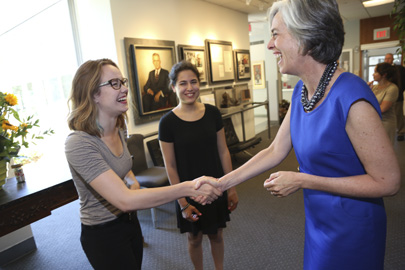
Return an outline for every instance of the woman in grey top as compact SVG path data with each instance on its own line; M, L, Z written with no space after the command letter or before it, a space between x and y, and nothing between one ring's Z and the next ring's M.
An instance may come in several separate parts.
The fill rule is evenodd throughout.
M140 269L142 261L142 236L137 216L129 213L136 210L154 207L185 196L195 197L196 201L203 202L206 197L210 201L214 200L222 193L208 185L204 185L201 189L195 190L195 182L186 182L171 186L151 189L141 189L131 169L132 165L132 160L127 148L123 133L128 108L127 99L128 92L127 79L123 77L117 65L109 59L94 60L88 61L79 68L73 80L70 99L71 110L68 121L69 128L73 130L66 140L65 151L74 182L79 195L80 205L80 216L82 224L81 243L84 251L92 266L96 269Z
M384 62L376 65L373 75L374 81L379 83L376 85L372 85L369 83L373 92L378 100L382 114L382 122L384 127L387 132L392 144L394 144L395 140L396 129L396 125L395 102L397 101L399 90L398 92L397 82L396 71L395 67L390 64Z

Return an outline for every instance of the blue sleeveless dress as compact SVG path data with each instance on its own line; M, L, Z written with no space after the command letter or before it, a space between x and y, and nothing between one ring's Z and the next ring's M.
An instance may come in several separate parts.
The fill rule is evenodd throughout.
M385 249L386 231L386 215L382 198L351 198L315 190L304 189L304 199L306 220L305 225L304 269L337 269L341 270L378 269L383 269ZM309 113L305 113L300 101L301 95L302 81L298 81L293 93L291 105L291 136L293 145L300 167L301 172L314 175L328 177L341 177L365 174L365 170L356 154L345 129L348 113L352 104L359 100L366 100L380 113L379 105L374 95L365 82L358 77L350 73L342 73L334 84L322 104Z

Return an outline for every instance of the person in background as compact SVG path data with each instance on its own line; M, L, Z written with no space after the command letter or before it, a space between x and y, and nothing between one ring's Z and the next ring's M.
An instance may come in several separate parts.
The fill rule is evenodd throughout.
M397 124L395 112L395 104L398 98L398 88L396 82L396 69L390 64L384 62L376 65L373 76L374 80L379 83L375 85L371 85L371 88L377 99L379 103L382 114L382 122L385 129L391 141L393 146L395 142L395 137Z
M232 165L229 151L227 147L221 115L218 109L214 106L198 102L199 96L200 77L197 69L191 62L183 61L174 65L169 75L171 87L179 99L179 105L161 118L159 128L159 139L169 180L172 185L180 183L205 175L220 177L232 170ZM229 213L236 208L238 201L237 193L235 188L230 188L228 192L224 191L222 196L209 205L202 205L192 199L184 197L177 200L176 208L178 225L181 233L188 233L188 248L190 257L195 269L203 269L203 255L202 246L203 234L208 235L212 254L216 270L223 269L224 251L223 230L226 226L226 222L230 220Z
M395 67L397 71L398 83L397 85L399 89L398 96L398 98L395 104L395 112L397 124L396 128L397 136L397 140L400 141L404 141L405 129L404 112L403 108L404 102L405 80L405 68L401 65L395 65L394 62L394 58L392 53L387 53L385 56L385 62L390 64L394 66Z
M336 62L341 53L344 42L344 28L336 0L285 0L274 2L268 15L272 37L267 46L278 59L278 66L281 73L295 75L301 79L294 88L290 106L274 140L269 147L260 152L239 168L219 179L218 188L225 190L273 168L282 162L293 148L299 164L299 171L280 171L272 173L263 186L274 196L281 199L303 189L305 216L304 269L343 269L348 270L369 269L383 269L386 240L386 214L382 197L396 195L400 186L400 169L395 153L382 124L378 101L366 83L356 75L338 69Z
M70 98L71 109L68 121L69 128L74 131L67 137L65 145L65 152L75 186L79 195L81 227L81 241L82 247L90 263L94 269L141 269L143 246L141 229L136 215L132 211L154 207L185 196L193 196L199 201L207 198L209 202L215 200L222 193L208 185L204 185L201 189L195 190L195 183L189 181L168 187L145 189L141 189L131 169L132 165L132 160L128 150L123 132L126 126L126 112L128 108L127 100L128 90L127 86L128 80L123 77L117 65L109 59L89 60L81 65L74 76Z

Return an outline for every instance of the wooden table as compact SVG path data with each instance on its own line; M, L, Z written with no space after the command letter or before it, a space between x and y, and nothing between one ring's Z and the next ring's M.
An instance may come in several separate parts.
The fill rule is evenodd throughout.
M28 166L23 166L26 182L18 183L15 178L10 178L0 191L0 237L12 232L50 215L52 210L78 199L78 195L68 170L66 170L68 164L64 164L62 170L59 170L59 175L49 174L45 167L36 165Z

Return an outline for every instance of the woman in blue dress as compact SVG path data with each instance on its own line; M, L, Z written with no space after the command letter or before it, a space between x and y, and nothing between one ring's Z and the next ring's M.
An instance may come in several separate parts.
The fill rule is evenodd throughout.
M276 197L285 197L303 188L306 219L305 230L304 269L383 269L386 237L386 215L382 197L395 195L399 191L400 181L400 170L391 144L382 124L379 104L365 81L350 73L344 72L338 68L336 62L340 56L344 40L344 30L337 3L333 0L286 0L275 2L269 12L270 29L272 34L268 47L278 59L278 66L281 73L295 75L301 79L295 87L289 110L272 144L254 157L241 167L221 178L218 186L225 190L268 170L279 164L293 148L299 163L299 172L283 171L272 173L263 186Z

